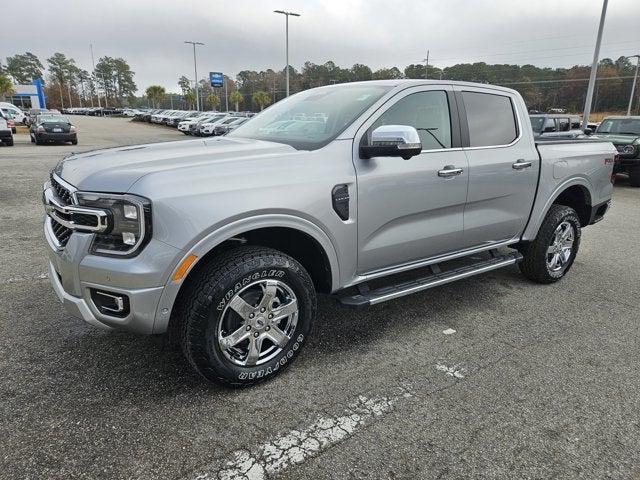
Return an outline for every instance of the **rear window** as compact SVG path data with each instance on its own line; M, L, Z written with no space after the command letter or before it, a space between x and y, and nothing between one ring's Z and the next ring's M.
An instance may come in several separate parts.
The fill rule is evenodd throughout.
M513 106L510 97L494 94L471 92L466 91L462 93L467 117L471 147L492 146L507 145L514 141L518 134Z

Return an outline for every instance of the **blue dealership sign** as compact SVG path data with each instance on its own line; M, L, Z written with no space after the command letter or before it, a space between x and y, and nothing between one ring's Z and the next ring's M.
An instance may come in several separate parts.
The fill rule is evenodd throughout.
M219 72L211 72L210 71L209 76L210 83L212 87L222 87L224 84L224 77L223 73Z

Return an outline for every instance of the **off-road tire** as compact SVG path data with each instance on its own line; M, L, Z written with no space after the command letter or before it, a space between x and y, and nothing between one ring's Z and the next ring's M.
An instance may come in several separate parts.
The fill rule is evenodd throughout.
M640 165L636 166L634 166L630 168L629 173L629 177L630 185L634 187L640 187Z
M310 276L301 264L291 257L275 249L253 246L243 246L225 252L195 267L175 308L172 318L183 353L191 366L207 380L232 387L245 387L267 380L286 369L296 358L312 332L317 306L316 293ZM222 320L224 306L240 289L257 279L276 279L292 289L298 301L298 312L297 323L289 341L279 354L267 362L250 367L236 365L225 356L217 339L218 325Z
M529 279L539 283L546 284L557 282L570 270L579 249L581 230L580 220L574 209L561 205L552 205L543 222L534 241L519 245L519 249L524 258L519 264L520 271ZM564 221L570 222L574 230L574 241L571 254L564 268L559 272L551 272L547 265L547 251L553 240L556 228Z

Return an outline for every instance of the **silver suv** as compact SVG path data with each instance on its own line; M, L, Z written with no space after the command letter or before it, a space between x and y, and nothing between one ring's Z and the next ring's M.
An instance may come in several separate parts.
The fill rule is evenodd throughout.
M616 150L608 140L558 140L535 143L525 105L517 91L488 85L439 81L394 80L343 84L304 91L277 103L223 137L118 148L72 155L58 164L44 188L45 233L49 246L51 284L69 312L94 325L151 334L175 332L189 361L205 378L238 387L269 378L292 363L310 336L316 312L316 293L331 294L350 307L371 305L516 263L527 277L542 284L556 282L568 272L579 249L581 229L604 218L612 193L611 173Z

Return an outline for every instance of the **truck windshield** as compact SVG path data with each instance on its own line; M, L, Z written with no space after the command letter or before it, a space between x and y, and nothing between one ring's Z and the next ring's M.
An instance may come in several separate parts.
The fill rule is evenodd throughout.
M393 87L376 85L342 85L309 90L294 95L277 103L239 127L227 136L249 138L287 144L301 150L314 150L322 147L330 142L365 111Z
M640 118L622 118L620 119L605 119L598 127L596 131L598 133L612 133L617 134L640 135Z

